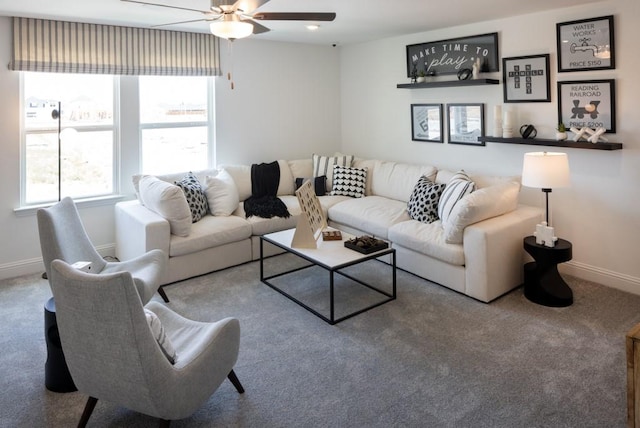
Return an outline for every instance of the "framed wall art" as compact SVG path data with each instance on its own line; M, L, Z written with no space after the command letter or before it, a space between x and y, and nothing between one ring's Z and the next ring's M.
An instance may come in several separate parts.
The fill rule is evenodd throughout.
M442 104L411 104L412 140L417 141L436 142L443 143L443 129Z
M494 72L499 71L498 38L498 33L489 33L480 35L416 44L406 46L407 72L407 77L411 77L415 71L416 75L422 72L426 75L434 75L457 74L460 70L467 69L471 70L477 61L480 65L479 72Z
M562 122L568 129L572 127L579 128L586 127L593 128L604 127L608 133L614 133L616 128L615 101L615 79L606 80L565 81L557 83L558 91L558 123Z
M549 54L543 54L541 55L536 55L505 58L502 59L503 67L503 79L504 103L539 102L550 102Z
M447 113L448 142L452 144L462 144L484 146L485 141L478 141L478 137L485 136L484 123L484 104L447 104Z
M558 72L585 71L615 68L614 29L614 20L612 15L602 17L565 22L556 24L557 36L558 68Z

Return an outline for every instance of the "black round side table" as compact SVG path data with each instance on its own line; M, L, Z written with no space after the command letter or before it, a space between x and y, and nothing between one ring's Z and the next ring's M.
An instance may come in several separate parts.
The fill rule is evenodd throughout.
M48 390L61 393L77 391L77 389L70 374L61 345L57 324L55 303L53 296L45 303L44 310L44 322L45 336L47 351L47 358L45 364L45 385Z
M570 306L573 302L573 292L560 275L557 269L558 264L572 259L572 245L568 240L558 239L554 247L549 247L537 244L534 236L529 236L524 239L524 248L536 261L525 264L524 269L525 285L525 296L531 301L545 306L556 307L563 307Z

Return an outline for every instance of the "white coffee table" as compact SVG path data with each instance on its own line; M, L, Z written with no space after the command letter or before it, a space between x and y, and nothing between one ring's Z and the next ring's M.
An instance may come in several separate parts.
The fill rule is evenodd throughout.
M391 248L384 249L370 254L364 254L344 247L344 241L354 237L342 231L342 241L324 241L320 237L317 242L318 248L314 249L298 248L291 248L291 243L295 229L291 229L267 234L261 236L260 245L260 280L267 285L332 325L396 299L396 256L395 249ZM312 266L320 266L329 272L330 312L328 317L299 300L272 283L271 279L293 273ZM339 318L335 319L334 282L334 274L338 274L372 290L384 296L383 300ZM392 292L390 293L341 271L346 268L366 261L378 258L386 255L391 255ZM269 276L264 276L264 242L267 242L310 262L309 265L282 272Z

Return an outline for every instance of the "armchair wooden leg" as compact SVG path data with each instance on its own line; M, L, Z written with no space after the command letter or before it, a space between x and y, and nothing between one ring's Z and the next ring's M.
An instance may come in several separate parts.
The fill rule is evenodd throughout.
M240 394L244 393L244 389L238 378L233 370L232 369L228 375L228 378Z
M86 427L86 425L97 403L98 399L93 397L89 397L87 401L82 415L80 420L78 424L78 428L82 428Z
M169 303L170 302L169 299L164 290L163 287L159 287L161 288L158 288L158 292L163 299L165 303Z

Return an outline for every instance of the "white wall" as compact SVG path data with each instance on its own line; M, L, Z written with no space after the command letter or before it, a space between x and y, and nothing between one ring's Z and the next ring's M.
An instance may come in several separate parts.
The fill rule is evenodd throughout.
M263 42L247 39L233 44L233 65L236 88L232 92L226 79L216 78L217 163L247 163L310 156L313 152L332 153L340 147L339 52L331 47ZM12 34L10 17L0 17L0 92L2 98L0 112L0 278L7 278L43 270L42 265L35 212L16 214L14 209L19 207L20 197L20 134L19 73L8 70L6 66L10 59ZM125 197L132 197L131 175L136 172L139 164L138 133L135 119L137 100L134 96L127 98L127 94L136 94L136 80L129 77L121 80L123 88L121 149L123 160L121 165L120 184ZM79 206L80 215L91 238L102 254L114 254L114 233L113 202ZM222 43L222 63L225 73L231 62L227 45Z
M640 21L640 1L615 0L555 11L469 25L341 47L342 151L356 155L430 164L446 168L504 175L520 174L524 152L550 150L568 153L571 170L572 187L564 189L554 189L551 195L553 210L552 222L558 236L573 242L573 261L562 266L566 272L640 294L640 261L637 248L640 237L640 138L635 132L640 122L640 111L636 105L640 89L640 62L637 46L637 28ZM624 142L622 151L602 151L490 143L483 147L417 142L411 140L410 103L481 102L485 105L487 131L493 122L493 106L500 104L517 109L518 124L533 123L540 137L552 138L557 120L556 81L561 80L587 80L615 78L617 87L617 134L607 135L610 141ZM498 31L501 57L551 53L551 70L552 102L546 103L503 104L502 85L429 89L396 89L397 83L406 83L405 46L411 44L488 33ZM555 23L601 16L615 14L616 69L604 71L557 73ZM543 205L542 191L523 187L521 199L526 203ZM482 76L502 79L501 72Z

